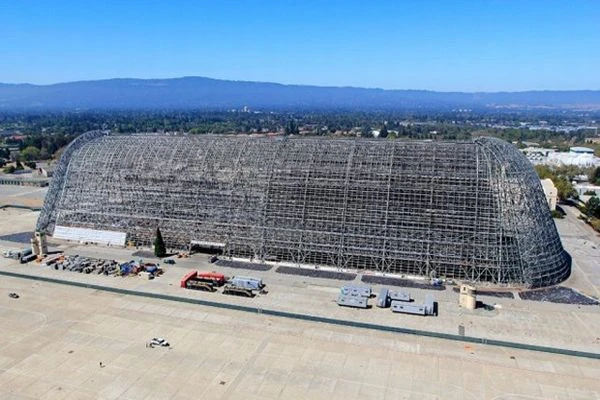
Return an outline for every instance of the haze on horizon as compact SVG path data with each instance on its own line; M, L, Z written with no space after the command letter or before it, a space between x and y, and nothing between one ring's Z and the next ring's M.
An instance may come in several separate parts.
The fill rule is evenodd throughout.
M541 90L600 90L600 55L597 50L600 39L600 2L578 0L573 1L481 2L472 1L416 2L385 1L371 2L333 0L328 2L310 1L296 2L271 0L259 2L209 1L167 3L138 1L121 2L112 1L85 3L41 0L37 2L3 2L0 18L0 50L4 60L0 75L0 82L46 84L62 82L114 78L169 78L185 76L203 76L220 79L271 82L287 84L478 92Z

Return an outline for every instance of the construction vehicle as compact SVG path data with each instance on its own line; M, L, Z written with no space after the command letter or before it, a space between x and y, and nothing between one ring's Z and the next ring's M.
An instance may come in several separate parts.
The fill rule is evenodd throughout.
M208 291L212 292L216 290L216 288L225 285L227 278L223 274L214 272L205 272L191 271L184 276L179 285L183 288L198 290Z
M264 289L266 285L263 283L261 279L246 277L237 276L232 278L227 281L224 287L223 292L225 294L236 295L250 297L254 297L256 291L257 292L264 293Z

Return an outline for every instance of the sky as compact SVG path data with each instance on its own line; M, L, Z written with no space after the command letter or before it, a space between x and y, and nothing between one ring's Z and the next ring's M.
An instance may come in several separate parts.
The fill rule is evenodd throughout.
M446 91L600 90L600 0L508 0L439 1L336 0L194 1L112 0L92 1L0 0L0 82L46 84L70 81L116 78L167 78L187 76L204 76L213 78L327 86L348 86L393 89L421 89Z

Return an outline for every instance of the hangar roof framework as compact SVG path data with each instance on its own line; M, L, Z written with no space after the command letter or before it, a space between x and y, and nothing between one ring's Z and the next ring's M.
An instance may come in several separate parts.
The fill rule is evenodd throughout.
M56 225L123 231L137 244L148 245L153 241L155 228L160 227L169 247L183 248L193 241L222 244L225 255L261 260L279 260L293 263L400 274L449 277L484 282L543 286L562 281L569 273L568 255L564 252L539 182L531 165L512 145L497 139L483 138L462 142L422 142L393 140L299 139L210 136L114 135L96 131L83 135L69 146L57 168L37 227L51 233Z

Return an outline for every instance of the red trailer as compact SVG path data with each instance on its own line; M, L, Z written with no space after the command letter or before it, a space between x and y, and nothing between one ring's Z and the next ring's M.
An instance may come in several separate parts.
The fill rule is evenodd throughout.
M213 272L206 272L190 271L181 279L180 286L183 288L207 291L215 291L217 286L223 286L228 278L223 275L224 274Z

